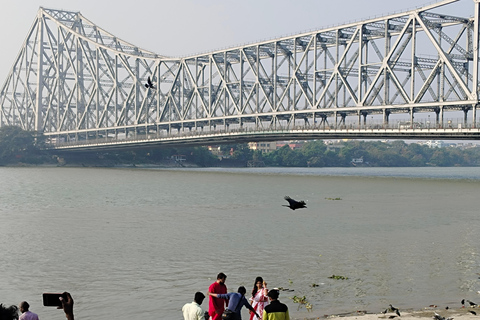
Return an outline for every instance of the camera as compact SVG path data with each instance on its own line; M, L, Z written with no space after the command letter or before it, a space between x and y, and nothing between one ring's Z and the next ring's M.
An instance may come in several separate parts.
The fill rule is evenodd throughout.
M63 293L43 293L43 305L46 306L58 307L62 307L62 302L60 298L65 299L67 299L66 298Z

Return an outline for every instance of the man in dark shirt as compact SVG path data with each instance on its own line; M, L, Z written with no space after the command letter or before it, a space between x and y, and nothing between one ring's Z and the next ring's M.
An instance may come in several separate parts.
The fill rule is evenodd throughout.
M238 288L238 293L233 292L224 294L219 294L208 292L209 295L215 297L225 299L229 301L227 309L235 313L235 320L241 320L241 310L243 306L244 306L252 312L258 317L259 316L253 307L249 303L245 297L246 291L245 287L242 286Z
M281 303L278 299L279 294L279 290L273 289L268 292L267 296L269 297L270 303L269 305L265 306L263 316L263 320L290 320L288 308L285 304Z

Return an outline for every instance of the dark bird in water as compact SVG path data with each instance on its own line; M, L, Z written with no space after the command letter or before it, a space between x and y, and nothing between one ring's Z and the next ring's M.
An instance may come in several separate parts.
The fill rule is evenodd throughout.
M469 310L470 313L474 315L476 315L478 314L474 311Z
M305 201L297 201L293 199L288 196L285 196L284 198L287 202L288 200L289 205L282 205L288 207L293 210L303 208L307 208L306 205Z
M146 89L147 88L155 89L155 87L154 87L150 77L150 75L147 79L147 83L145 85Z

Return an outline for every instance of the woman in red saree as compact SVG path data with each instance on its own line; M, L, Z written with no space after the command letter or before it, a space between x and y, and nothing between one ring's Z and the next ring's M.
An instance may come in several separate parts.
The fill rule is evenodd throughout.
M264 308L269 302L267 295L268 291L267 287L267 283L264 281L262 277L257 277L252 291L252 296L250 300L252 306L260 317L259 318L252 312L250 315L250 320L262 320Z

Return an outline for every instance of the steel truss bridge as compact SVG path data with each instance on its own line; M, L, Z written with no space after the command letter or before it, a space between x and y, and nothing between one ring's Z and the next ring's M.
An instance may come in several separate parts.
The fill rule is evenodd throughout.
M447 0L410 11L252 44L181 58L174 58L147 51L117 38L87 19L79 13L41 8L1 89L0 100L0 126L13 125L43 133L56 149L79 150L116 147L170 144L200 144L291 139L333 138L480 139L477 115L479 100L479 0L472 1L473 16L467 18L438 13L459 0ZM456 113L461 121L452 120ZM145 85L150 77L152 86Z

